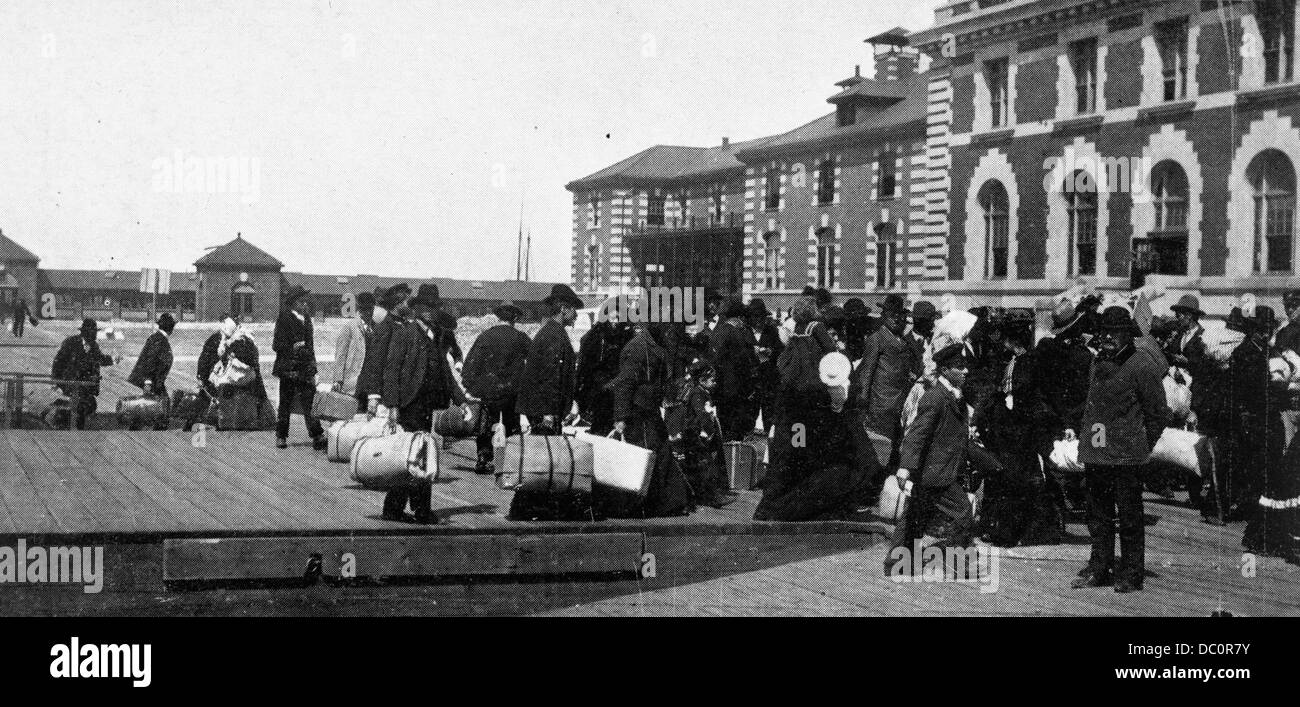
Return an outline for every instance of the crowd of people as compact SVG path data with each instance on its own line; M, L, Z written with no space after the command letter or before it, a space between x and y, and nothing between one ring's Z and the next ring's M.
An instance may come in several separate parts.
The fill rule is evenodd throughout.
M860 518L872 512L889 478L913 491L893 542L904 547L926 534L957 546L981 540L999 546L1059 543L1069 514L1086 514L1093 552L1076 585L1133 590L1143 587L1143 491L1169 495L1181 485L1208 524L1247 521L1243 544L1249 551L1300 559L1300 446L1294 442L1300 411L1300 290L1284 293L1285 327L1266 305L1233 309L1225 327L1241 336L1228 346L1207 343L1198 299L1188 295L1141 328L1130 306L1107 306L1100 297L1061 298L1051 313L1051 335L1037 340L1033 310L978 307L961 314L974 323L959 334L935 328L956 308L887 295L876 314L858 297L837 305L829 292L809 287L783 318L772 314L761 299L708 295L706 324L693 334L683 322L630 322L602 316L574 348L568 332L584 303L568 286L556 285L544 302L548 316L533 338L517 329L522 310L507 300L493 310L500 323L485 330L464 357L455 338L456 318L443 311L437 286L404 284L357 296L358 316L339 329L332 373L318 372L307 290L297 286L286 293L272 341L280 404L273 424L255 343L230 315L207 341L198 362L200 410L216 407L231 425L275 424L277 448L287 447L290 414L301 413L315 448L327 446L322 426L312 415L312 400L320 380L357 399L358 411L386 417L406 431L430 431L433 412L455 404L480 404L476 473L494 474L494 423L506 434L557 435L574 423L658 452L647 494L517 492L511 518L587 519L679 515L701 506L724 507L736 499L725 470L727 443L767 443L768 468L754 519L777 521ZM1163 468L1149 459L1165 428L1193 429L1215 440L1218 462L1206 476ZM79 335L66 339L55 360L54 378L98 380L98 366L114 363L95 344L96 324L87 319ZM148 394L165 397L173 320L164 314L128 379ZM413 523L437 523L427 484L388 493L383 517ZM828 385L823 363L833 353L851 362L845 392ZM1053 450L1062 442L1077 443L1080 474L1053 462ZM75 386L77 426L94 410L94 385ZM1169 385L1190 390L1190 404L1170 408ZM971 498L983 486L978 514Z

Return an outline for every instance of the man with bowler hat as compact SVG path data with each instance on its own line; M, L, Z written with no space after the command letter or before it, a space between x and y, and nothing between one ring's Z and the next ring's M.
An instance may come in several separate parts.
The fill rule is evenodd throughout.
M500 322L481 333L471 347L463 367L462 378L468 393L484 400L480 418L483 422L476 440L477 455L476 474L494 474L493 425L500 417L506 436L518 435L520 428L517 400L519 387L530 342L529 337L515 327L515 322L523 316L523 311L507 298L492 310Z
M102 353L96 339L99 329L95 320L88 318L81 323L78 334L67 337L62 343L53 361L51 377L59 381L68 381L82 383L78 385L69 384L60 386L72 402L75 429L85 429L87 418L95 413L97 406L96 397L100 392L101 366L112 365L121 360L119 355L111 357Z
M1089 562L1073 584L1074 588L1113 586L1116 592L1124 593L1143 589L1145 536L1142 475L1150 454L1171 416L1162 382L1168 365L1156 351L1135 345L1135 340L1143 334L1126 308L1114 306L1105 309L1099 320L1100 352L1092 367L1090 387L1080 430L1079 461L1085 465L1088 506L1088 524L1092 545ZM1121 556L1116 568L1115 541L1117 515Z
M275 325L272 347L276 355L272 373L279 378L279 404L276 429L276 447L286 449L291 415L295 407L300 408L315 450L324 450L327 444L322 425L312 414L312 403L314 398L317 364L314 352L313 326L310 314L309 290L300 285L293 285L283 296L281 309Z

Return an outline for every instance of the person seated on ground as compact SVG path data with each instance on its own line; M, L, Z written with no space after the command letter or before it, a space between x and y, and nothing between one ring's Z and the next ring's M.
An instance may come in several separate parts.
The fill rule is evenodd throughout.
M689 382L682 404L673 408L666 421L673 455L686 476L698 504L718 508L728 505L736 500L736 495L731 491L725 473L725 461L722 434L710 393L716 386L717 378L716 369L710 364L702 362L692 365Z

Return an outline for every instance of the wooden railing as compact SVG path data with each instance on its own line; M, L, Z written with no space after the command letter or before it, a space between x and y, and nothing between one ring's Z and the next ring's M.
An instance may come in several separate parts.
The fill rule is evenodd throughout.
M23 424L25 390L27 385L51 385L66 389L92 385L96 383L85 381L61 380L48 375L19 372L0 372L0 385L3 385L4 397L4 405L2 413L8 428L21 428Z

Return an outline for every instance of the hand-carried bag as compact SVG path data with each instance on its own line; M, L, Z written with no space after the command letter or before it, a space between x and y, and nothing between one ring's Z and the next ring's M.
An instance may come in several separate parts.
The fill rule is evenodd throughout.
M214 367L209 379L217 387L225 385L241 387L252 383L256 376L252 367L232 355L225 364L219 363Z

